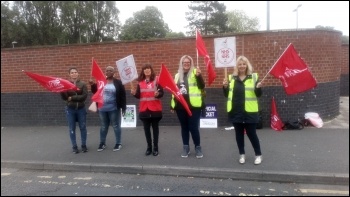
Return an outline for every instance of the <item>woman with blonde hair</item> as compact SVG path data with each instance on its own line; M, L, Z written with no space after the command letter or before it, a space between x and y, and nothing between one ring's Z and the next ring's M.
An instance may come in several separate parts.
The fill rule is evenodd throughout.
M205 86L205 83L201 74L201 70L197 67L195 69L193 60L189 55L185 55L180 58L178 73L175 76L175 83L178 87L180 91L187 103L192 113L192 116L189 116L184 107L172 96L171 105L171 111L173 114L175 110L181 125L181 133L183 145L183 151L180 157L187 158L190 153L190 145L189 147L190 133L194 144L197 158L202 158L203 155L200 143L199 123L200 119L201 112L203 105L202 95L201 93Z
M232 75L230 75L228 80L225 78L223 82L223 88L224 96L228 98L227 101L227 110L229 118L233 125L235 129L236 140L239 151L240 156L239 163L244 165L245 161L244 136L245 131L254 149L255 155L255 159L254 164L257 165L262 162L262 155L260 147L260 143L256 131L256 127L258 122L259 114L258 115L259 109L258 102L257 98L261 96L262 92L261 88L262 86L261 82L259 82L257 73L253 73L253 68L250 63L248 59L244 56L239 56L237 59L237 63L235 67Z

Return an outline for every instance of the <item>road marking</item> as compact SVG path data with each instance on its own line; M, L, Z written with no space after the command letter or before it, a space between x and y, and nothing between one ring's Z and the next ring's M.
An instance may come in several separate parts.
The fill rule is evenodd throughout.
M299 190L303 193L317 193L330 194L334 194L349 195L349 191L345 191L333 190L327 190L311 189L301 189Z
M1 176L7 176L11 175L11 173L1 173Z
M91 180L93 178L89 177L76 177L73 179L82 180Z

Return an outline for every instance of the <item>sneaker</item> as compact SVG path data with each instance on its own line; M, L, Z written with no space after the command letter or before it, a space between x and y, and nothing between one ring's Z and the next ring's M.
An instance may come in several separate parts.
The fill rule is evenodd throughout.
M82 151L83 153L88 152L88 150L86 146L87 145L82 145Z
M98 152L103 151L106 147L106 145L102 143L100 143L98 149L97 150Z
M77 146L73 146L73 153L75 154L79 153L78 147Z
M198 158L202 158L203 156L203 154L201 150L201 146L196 146L195 149L197 159Z
M181 155L181 157L186 158L187 158L190 153L190 150L189 145L184 145L183 147L183 151Z
M242 164L246 163L245 162L245 155L243 154L241 155L240 156L239 163Z
M116 144L114 147L113 151L117 151L121 149L122 147L122 145L120 144Z
M263 159L261 155L260 156L256 156L255 159L254 164L257 165L261 164L261 163Z

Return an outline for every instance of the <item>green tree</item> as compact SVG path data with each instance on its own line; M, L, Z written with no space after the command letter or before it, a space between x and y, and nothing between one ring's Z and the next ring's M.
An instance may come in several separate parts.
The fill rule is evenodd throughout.
M188 28L191 30L185 33L189 35L195 35L195 29L199 29L204 35L208 35L228 32L232 31L228 27L227 23L228 21L228 17L226 13L226 6L222 3L217 2L219 1L191 1L191 5L187 7L192 11L186 13L186 18L189 22Z
M184 33L182 32L168 32L165 37L168 38L179 38L186 37Z
M108 41L113 40L113 37L117 37L114 32L117 34L119 31L120 24L118 16L119 12L115 5L115 1L87 1L85 9L86 9L87 17L86 21L88 26L88 35L90 42L97 42ZM116 27L116 29L113 28Z
M234 30L234 32L241 32L258 31L260 27L259 23L259 19L256 17L251 18L245 14L245 12L241 10L236 10L232 11L228 11L227 13L228 15L228 28Z
M14 20L15 14L9 7L9 2L7 1L1 1L1 48L7 47L11 47L13 41L16 41L14 36L12 32L14 31Z
M164 22L162 13L154 6L146 6L145 9L134 13L132 17L127 19L121 31L120 36L120 40L135 40L139 39L160 38L164 38L169 31L170 31L167 23Z
M119 10L115 6L115 1L66 1L61 3L61 16L62 24L65 28L64 34L63 36L70 40L74 43L87 42L95 42L108 41L116 39L119 31L120 26L119 17L118 19Z
M16 37L19 36L23 39L23 43L18 43L26 46L35 45L47 45L56 43L56 38L62 30L59 25L60 21L58 17L58 1L14 1L14 5L13 8L14 12L18 14L15 18L15 24L17 25L17 29L25 31L17 33Z

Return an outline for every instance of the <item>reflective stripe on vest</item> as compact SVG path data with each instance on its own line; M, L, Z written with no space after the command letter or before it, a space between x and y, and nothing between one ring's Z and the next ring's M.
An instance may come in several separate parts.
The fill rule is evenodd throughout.
M195 76L196 70L195 68L188 79L188 83L189 89L188 91L190 103L193 107L201 107L202 105L202 97L201 90L198 88ZM175 106L175 102L173 94L172 96L171 105L173 109ZM175 76L175 83L176 85L179 79L179 75L178 72Z
M252 78L250 79L245 80L244 84L245 86L245 111L250 112L257 112L259 111L258 107L258 103L257 98L254 91L255 87L255 82L257 81L258 77L257 73L253 73L252 76ZM229 90L227 102L227 112L229 112L231 111L233 106L232 107L233 92L234 84L235 80L234 80L232 75L230 75L229 78L230 83L229 84Z
M156 81L155 79L152 83L148 83L148 85L145 81L139 82L140 90L140 96L139 111L142 112L146 111L148 109L151 111L162 111L162 106L161 101L157 98L154 97L154 94L157 89L156 88Z

